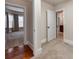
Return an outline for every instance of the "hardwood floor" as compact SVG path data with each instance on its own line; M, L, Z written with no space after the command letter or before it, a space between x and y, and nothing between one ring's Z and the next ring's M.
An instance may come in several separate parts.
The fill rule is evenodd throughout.
M30 47L26 45L22 47L18 47L18 46L13 48L11 52L10 53L7 49L5 52L5 59L30 59L33 55L33 51L29 48Z

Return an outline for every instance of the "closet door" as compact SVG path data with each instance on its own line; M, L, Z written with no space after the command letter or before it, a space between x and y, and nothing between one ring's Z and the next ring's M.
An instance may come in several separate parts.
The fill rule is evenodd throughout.
M48 34L48 41L49 41L56 38L56 16L55 11L48 10L47 13L47 20L48 26L47 24Z

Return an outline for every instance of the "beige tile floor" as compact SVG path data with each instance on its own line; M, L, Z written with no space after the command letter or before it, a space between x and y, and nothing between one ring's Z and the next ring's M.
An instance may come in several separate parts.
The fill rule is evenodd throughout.
M33 58L34 59L73 59L73 47L67 44L62 41L62 38L59 38L58 36L58 38L51 41L46 44L45 43L42 47L43 49L42 54L37 57Z

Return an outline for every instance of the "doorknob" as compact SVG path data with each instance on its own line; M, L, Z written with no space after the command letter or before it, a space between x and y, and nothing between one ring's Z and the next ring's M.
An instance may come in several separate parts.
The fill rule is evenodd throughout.
M50 28L50 26L47 27Z

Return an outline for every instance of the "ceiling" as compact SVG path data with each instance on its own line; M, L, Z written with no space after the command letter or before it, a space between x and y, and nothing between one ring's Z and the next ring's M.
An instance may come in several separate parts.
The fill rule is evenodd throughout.
M49 3L53 5L55 5L65 2L70 0L44 0L44 1Z
M69 0L41 0L44 1L52 5L57 5L64 2L71 1ZM33 0L29 0L27 1L31 1Z

